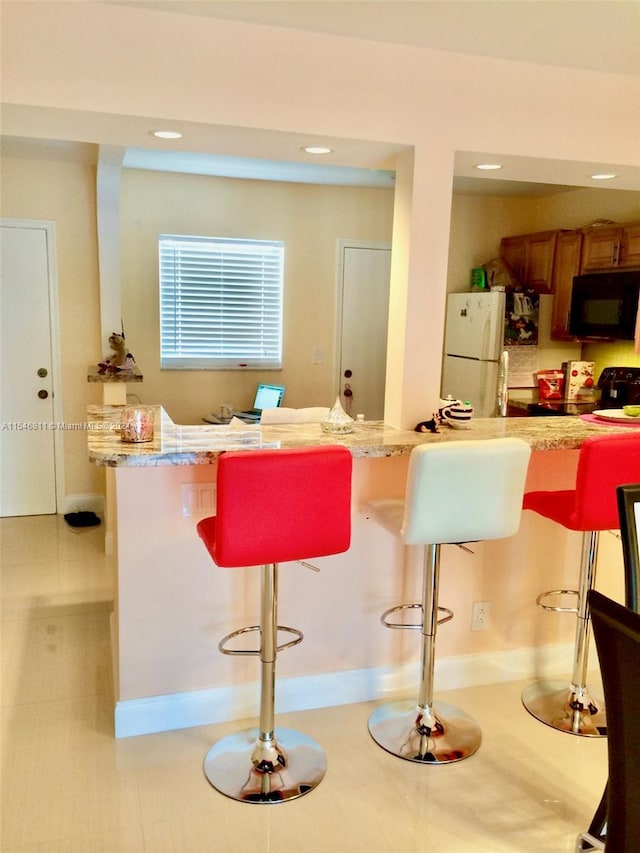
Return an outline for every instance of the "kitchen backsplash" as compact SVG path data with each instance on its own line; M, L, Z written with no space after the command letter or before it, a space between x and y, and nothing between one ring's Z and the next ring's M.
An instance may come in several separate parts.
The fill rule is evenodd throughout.
M619 341L611 343L603 343L583 344L582 351L582 359L588 361L595 361L594 375L597 379L604 368L611 366L640 367L640 355L634 354L634 345L632 341Z

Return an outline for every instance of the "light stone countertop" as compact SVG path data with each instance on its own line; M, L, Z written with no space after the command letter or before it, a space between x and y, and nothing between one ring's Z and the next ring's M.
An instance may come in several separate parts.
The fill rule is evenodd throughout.
M265 426L241 425L179 425L174 423L160 405L147 407L154 411L154 440L147 443L128 444L121 441L118 429L122 406L88 406L88 449L90 461L97 465L111 467L144 467L213 464L221 453L230 450L247 450L265 448L291 448L338 444L349 448L354 458L379 458L408 455L417 444L478 439L491 439L510 436L522 438L535 450L558 450L577 449L587 436L629 432L632 428L624 426L590 423L576 416L566 417L502 418L474 419L469 429L461 430L442 425L437 434L400 430L380 422L366 422L354 425L354 432L346 435L332 435L323 432L319 424L282 424Z

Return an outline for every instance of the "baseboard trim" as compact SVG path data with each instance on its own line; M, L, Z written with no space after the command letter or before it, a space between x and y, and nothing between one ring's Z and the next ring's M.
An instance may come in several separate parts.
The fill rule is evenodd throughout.
M254 717L259 703L259 684L255 682L193 691L116 702L115 710L115 736L121 738ZM378 667L327 673L277 680L277 711L281 713L369 701L410 694L417 684L419 665L414 663L399 667ZM573 654L573 643L560 644L443 658L436 662L436 678L438 691L530 678L565 676Z
M104 495L99 493L80 493L76 494L68 494L64 497L63 506L59 514L64 514L82 511L90 511L99 514L104 514Z

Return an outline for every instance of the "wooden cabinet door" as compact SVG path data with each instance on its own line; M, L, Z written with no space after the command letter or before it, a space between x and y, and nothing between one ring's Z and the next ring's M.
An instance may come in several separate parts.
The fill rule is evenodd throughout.
M619 267L626 268L640 267L640 223L623 228L619 253L618 262Z
M552 311L550 337L554 340L574 341L575 337L571 336L568 331L573 277L579 274L583 236L580 231L566 231L558 233L556 243L553 276L554 293Z
M500 255L516 278L519 285L541 292L551 293L553 289L552 275L557 231L547 231L538 233L502 238L500 246Z
M556 230L528 235L526 245L525 270L523 284L539 292L553 292L554 284L552 275L557 236Z
M616 268L622 233L622 229L618 226L604 226L591 228L584 231L582 254L581 271L585 272Z
M500 244L500 256L520 284L523 280L525 271L527 240L526 236L504 237Z

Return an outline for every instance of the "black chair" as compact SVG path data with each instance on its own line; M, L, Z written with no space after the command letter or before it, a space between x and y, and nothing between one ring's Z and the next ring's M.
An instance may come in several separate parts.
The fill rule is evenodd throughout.
M625 606L636 613L640 613L640 535L637 519L640 514L640 484L620 486L616 488L625 575ZM603 850L607 832L609 782L605 787L602 798L592 820L587 833L580 835L577 850L588 850L597 847ZM640 762L640 756L636 759Z
M581 836L583 840L595 842L592 846L603 849L608 853L631 853L640 849L640 728L637 723L637 709L640 692L640 614L615 602L593 589L588 593L594 635L600 663L605 699L608 709L608 755L609 777L606 792L606 831L600 839Z
M636 519L640 513L640 484L618 486L617 495L625 573L625 603L628 608L640 614L640 533Z

